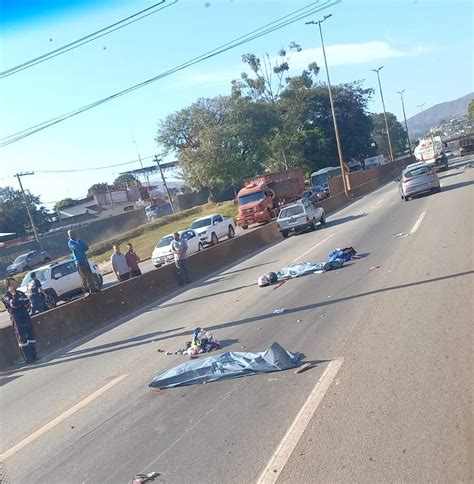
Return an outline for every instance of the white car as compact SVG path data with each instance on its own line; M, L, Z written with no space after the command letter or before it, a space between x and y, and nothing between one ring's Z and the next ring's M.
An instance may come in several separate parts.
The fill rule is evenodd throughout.
M35 272L37 279L42 283L42 289L45 295L45 301L48 309L55 307L58 301L66 301L82 293L82 283L74 260L71 258L66 260L51 263L40 267L27 273L24 278L19 289L26 294L28 285L31 280L30 272ZM90 266L95 278L97 290L100 290L103 284L103 278L98 266L95 262L89 261Z
M202 244L205 245L216 245L222 237L226 237L231 240L235 235L235 225L232 218L228 218L224 219L221 214L212 214L195 220L191 225L191 229L194 229L198 235Z
M160 239L152 253L152 257L151 257L153 265L157 268L174 261L174 255L171 250L171 243L173 240L173 234L168 234ZM203 249L203 245L200 240L195 230L187 229L179 232L180 236L186 240L188 244L188 255L201 251Z

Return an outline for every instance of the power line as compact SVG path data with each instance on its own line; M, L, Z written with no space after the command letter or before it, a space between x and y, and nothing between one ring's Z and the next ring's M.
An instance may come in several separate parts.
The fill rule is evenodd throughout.
M115 164L97 167L87 168L74 169L56 170L35 170L35 174L49 174L68 173L72 173L92 171L107 169L117 167L124 166L140 162L141 160L137 159L132 161ZM153 158L153 156L143 157L142 160L149 159Z
M136 160L120 163L102 166L96 167L75 169L55 170L35 170L34 174L53 174L70 173L74 173L100 170L107 169L124 166L140 162L137 158ZM140 159L145 160L154 158L154 154ZM16 175L4 177L3 176L0 180L5 180L10 178L14 178Z
M320 5L316 5L321 2L318 0L312 3L263 26L192 59L147 80L106 97L70 112L38 124L0 139L0 147L6 146L12 143L16 142L37 132L50 127L72 117L134 91L159 80L232 49L275 31L331 6L335 5L342 0L326 0Z
M99 30L65 45L18 65L4 71L0 72L0 78L4 78L17 73L70 51L88 43L96 40L118 30L123 28L144 18L154 14L177 3L178 0L174 0L171 4L168 4L157 9L156 7L164 4L167 0L161 0L160 2Z

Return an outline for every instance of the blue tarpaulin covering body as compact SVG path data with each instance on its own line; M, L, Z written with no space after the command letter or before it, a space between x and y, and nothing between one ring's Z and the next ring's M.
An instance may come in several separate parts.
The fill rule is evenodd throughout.
M156 388L168 388L214 381L221 379L228 379L260 373L265 373L295 368L304 355L297 352L288 352L279 344L275 342L269 349L261 353L239 352L228 352L202 359L189 361L157 375L148 386Z

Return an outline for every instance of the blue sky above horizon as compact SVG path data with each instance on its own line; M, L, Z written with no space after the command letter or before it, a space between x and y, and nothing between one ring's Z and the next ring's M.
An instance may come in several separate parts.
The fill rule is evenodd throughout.
M146 79L307 4L310 0L180 0L177 4L132 25L40 65L0 80L1 137L77 108ZM405 99L408 117L418 112L417 105L426 103L426 107L463 96L473 90L472 40L473 36L473 5L467 1L444 1L401 0L393 2L346 0L320 14L332 13L333 17L323 24L332 83L362 80L366 87L376 87L376 76L370 69L384 65L381 73L387 110L395 113L401 119L400 98L395 92L406 88ZM202 97L229 93L231 81L243 71L242 53L273 54L281 47L295 40L304 50L290 61L294 73L298 73L314 59L322 66L319 37L314 27L305 26L303 20L155 83L6 147L0 149L0 185L16 185L16 180L8 177L18 171L82 168L126 162L137 158L137 150L143 158L154 154L158 151L154 139L158 120ZM0 71L70 42L151 5L157 1L113 2L109 0L49 1L44 2L0 0ZM43 202L52 202L68 196L81 198L92 183L113 180L120 171L139 167L138 163L127 167L76 174L35 175L24 179L25 185L34 193L40 194ZM377 91L369 107L372 112L381 112L380 98Z

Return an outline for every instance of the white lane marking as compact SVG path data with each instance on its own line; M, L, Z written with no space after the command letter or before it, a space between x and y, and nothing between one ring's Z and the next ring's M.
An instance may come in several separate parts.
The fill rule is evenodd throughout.
M377 202L373 204L371 208L368 210L372 210L374 209L381 203L382 203L383 200L378 200Z
M0 455L0 461L4 461L12 456L47 432L51 430L66 419L90 403L125 378L128 374L124 374L115 378L69 409L64 412L60 415L49 422L39 429L28 436Z
M268 484L275 483L279 477L300 439L337 374L343 362L343 358L338 358L330 362L297 415L257 481L257 484Z
M309 249L296 258L292 261L290 262L294 263L306 256L306 255L312 251L317 247L325 242L335 235L335 233L333 233L331 234L314 245Z
M426 215L426 212L422 212L412 228L410 232L410 234L414 234L417 231L421 224L423 220Z

